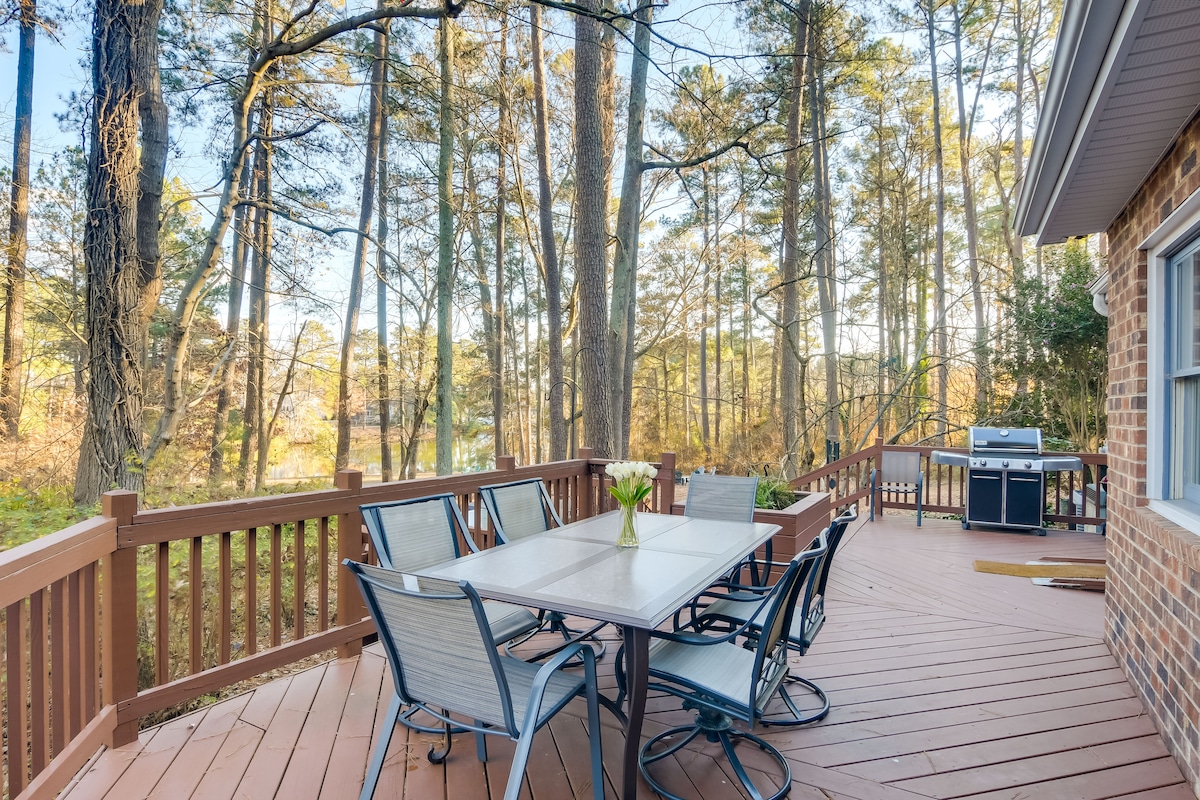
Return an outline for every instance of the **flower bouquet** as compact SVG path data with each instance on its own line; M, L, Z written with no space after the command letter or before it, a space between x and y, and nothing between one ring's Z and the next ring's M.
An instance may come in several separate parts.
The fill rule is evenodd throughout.
M609 487L609 492L621 506L622 514L622 528L617 543L618 547L634 547L638 545L638 539L635 522L635 512L638 505L650 494L653 480L658 470L647 462L614 462L607 465L605 471L613 480L613 485Z

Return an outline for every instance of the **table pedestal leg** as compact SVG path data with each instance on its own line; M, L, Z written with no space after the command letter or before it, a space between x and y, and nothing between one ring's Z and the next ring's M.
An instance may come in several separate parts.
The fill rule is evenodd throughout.
M641 732L646 701L648 678L648 654L649 630L630 626L623 626L627 695L626 702L627 714L622 786L620 797L624 800L636 800L639 773L638 762Z

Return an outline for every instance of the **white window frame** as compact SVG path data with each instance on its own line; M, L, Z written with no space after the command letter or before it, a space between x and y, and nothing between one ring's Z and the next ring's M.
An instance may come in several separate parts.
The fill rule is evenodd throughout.
M1147 395L1146 490L1150 509L1195 534L1200 535L1200 506L1184 499L1171 497L1167 486L1169 450L1167 440L1169 433L1167 429L1168 392L1173 389L1167 376L1168 347L1167 330L1167 288L1172 276L1168 269L1170 257L1182 251L1200 237L1200 190L1187 197L1138 247L1147 253Z

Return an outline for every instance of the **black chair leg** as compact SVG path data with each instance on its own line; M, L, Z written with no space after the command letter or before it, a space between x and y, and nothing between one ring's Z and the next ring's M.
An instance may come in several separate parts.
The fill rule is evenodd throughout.
M775 726L782 727L804 725L819 721L825 718L830 711L831 707L830 701L823 690L813 682L795 675L789 675L784 684L778 691L791 715L791 718L761 718L759 722L765 726ZM787 691L788 684L798 684L814 695L821 705L819 709L812 711L801 710Z
M648 784L667 800L687 800L672 793L651 775L650 766L674 754L703 734L709 742L720 743L723 752L733 768L734 774L752 800L779 800L790 792L792 777L790 767L785 757L774 747L763 739L749 732L734 728L730 716L702 707L692 725L676 727L655 735L644 744L639 755L639 769ZM756 784L738 756L735 748L739 740L746 740L764 752L776 762L783 777L778 787L765 794L763 788ZM659 743L665 743L666 747L656 752L652 752Z
M555 611L545 611L544 625L525 636L511 641L505 644L505 652L512 656L512 648L530 640L535 635L543 631L557 632L563 639L562 643L556 646L524 658L530 661L540 661L557 654L567 647L578 642L585 643L593 649L597 660L603 657L607 648L607 643L595 634L608 623L599 623L588 629L573 629L566 624L564 615ZM575 661L570 666L582 665L582 657Z

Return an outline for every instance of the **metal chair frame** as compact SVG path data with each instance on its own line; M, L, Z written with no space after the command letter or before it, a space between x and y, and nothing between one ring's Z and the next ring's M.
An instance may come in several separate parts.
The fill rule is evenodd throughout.
M790 650L800 656L806 654L825 622L825 591L834 556L849 524L857 519L856 509L850 508L834 520L822 534L826 543L826 552L816 561L814 582L806 589L793 614L787 638ZM763 597L767 590L756 586L742 586L725 593L706 593L702 596L712 600L707 606L692 605L692 619L683 627L697 631L730 630L745 625L752 636L760 630L765 607L769 600ZM785 702L792 714L793 719L763 719L763 725L792 726L819 721L829 714L831 705L826 693L812 681L790 673L786 682L803 686L821 702L821 708L805 714L785 695ZM809 549L819 546L820 535L810 543Z
M871 483L869 520L873 521L875 517L876 498L879 494L880 513L882 514L883 502L882 493L915 494L917 513L917 527L922 526L923 475L920 469L920 454L916 452L901 452L884 450L881 455L879 467L871 471L870 479Z
M470 552L479 552L453 493L444 493L411 499L361 505L360 510L380 566L388 570L411 572L464 555L461 543L465 542ZM502 642L526 636L540 627L541 619L524 607L506 603L487 601L484 606L492 636ZM424 540L417 542L415 534L390 529L385 518L389 511L409 509L432 511L429 521L440 523L438 507L444 515L445 530L429 531ZM421 732L436 733L441 729L415 722L412 718L420 709L414 707L406 710L400 716L401 723Z
M428 587L408 588L404 574L347 560L342 563L355 575L371 617L375 621L393 675L394 693L360 793L360 800L372 799L402 706L407 705L423 710L443 722L444 744L441 750L431 745L427 756L432 763L442 763L450 753L454 728L472 731L476 734L477 755L481 761L487 761L485 735L504 735L518 743L504 794L505 800L518 800L534 734L573 699L583 693L587 702L593 797L598 800L604 797L598 693L594 655L589 648L577 644L564 649L553 659L537 668L530 684L525 710L518 725L509 678L522 673L526 678L533 665L498 653L480 597L466 581L456 585L435 580ZM494 685L462 686L436 664L421 662L422 653L402 652L393 625L383 607L385 599L407 598L408 603L431 610L441 603L469 604L478 628L482 653L475 653L475 662L486 657ZM441 699L423 698L411 688L410 672L423 684L444 680ZM471 715L498 699L500 708L490 721L464 722L450 714ZM584 676L562 672L568 661L582 659ZM548 707L542 708L551 682L555 681L555 696ZM445 706L445 697L462 700L458 709ZM412 614L414 630L421 624L416 618L423 614ZM470 651L472 643L463 641L461 649ZM421 637L438 635L434 632L421 631Z
M532 478L506 483L479 487L479 497L491 521L498 543L505 544L563 525L542 479ZM532 655L529 660L537 661L552 656L571 644L586 641L594 651L597 659L602 658L606 651L607 643L596 634L608 623L599 623L587 629L577 629L569 627L564 614L551 610L538 610L539 627L506 643L505 650L511 654L511 649L522 644L543 630L559 633L564 643ZM498 501L497 494L509 491L525 492L524 502L539 504L541 509L541 525L533 528L523 528L513 524L514 514L509 514L509 525L505 524L502 503Z
M747 740L769 754L783 773L782 786L765 800L777 800L790 792L791 770L785 757L770 743L750 731L734 728L734 718L754 725L762 722L768 703L777 693L792 707L785 686L788 675L789 644L785 632L790 629L800 592L811 592L819 575L818 562L827 552L827 542L824 530L812 548L797 555L768 593L761 626L756 631L747 623L716 637L694 631L652 632L649 665L649 687L684 699L684 708L698 712L693 724L671 728L650 738L641 748L638 764L643 776L655 791L672 800L684 800L670 792L651 775L650 766L682 749L702 733L712 743L720 743L736 777L754 800L764 800L764 795L756 785L734 750L738 740ZM746 680L745 701L729 696L708 682L716 673L705 664L695 665L691 676L685 674L688 660L709 647L721 648L743 662L745 649L738 640L754 650L752 664L734 677ZM626 680L618 657L617 683L623 695ZM662 751L654 751L659 744L674 739ZM663 662L675 665L675 672L663 666Z

